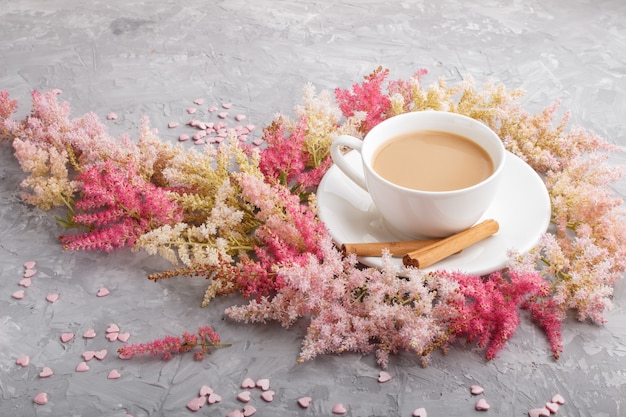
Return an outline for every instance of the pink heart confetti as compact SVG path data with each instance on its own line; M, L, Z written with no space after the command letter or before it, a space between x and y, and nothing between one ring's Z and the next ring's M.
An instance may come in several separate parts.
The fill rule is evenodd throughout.
M60 338L63 343L66 343L70 341L74 338L74 333L68 332L66 332L61 334Z
M187 403L187 408L192 411L197 411L205 405L207 401L206 397L202 396L194 398Z
M250 378L245 378L241 384L241 388L247 389L256 387L256 384L254 380Z
M16 364L21 365L19 366L25 367L29 365L30 361L30 359L28 355L22 355L24 356L20 356L16 361Z
M23 290L19 290L15 292L12 295L13 298L19 300L23 299L25 295L25 291Z
M202 396L207 396L213 393L213 389L209 386L205 385L202 385L201 389L200 387L199 395Z
M256 387L260 388L264 391L267 391L270 387L270 383L269 379L264 378L256 381Z
M84 351L81 356L82 356L85 361L89 361L93 359L95 356L96 352L94 351L88 350L90 351Z
M53 372L51 368L47 367L43 367L39 374L40 379L41 378L45 378L49 377L53 375Z
M98 351L94 352L94 357L98 359L98 360L102 360L106 357L108 353L106 349L105 349Z
M245 405L243 408L243 416L245 417L249 417L255 414L257 410L256 409L256 408L251 405Z
M186 109L186 110L188 114L192 114L196 113L197 109L193 107L190 107Z
M48 403L48 397L47 393L43 392L36 395L33 400L34 402L35 403L39 405L44 405Z
M483 393L484 392L484 388L478 385L472 385L470 388L471 394L475 395L479 395Z
M117 340L119 335L119 333L115 332L111 333L107 333L105 337L111 342L113 342Z
M175 128L179 126L179 123L177 122L169 122L168 124L168 128Z
M213 392L214 393L209 394L209 395L207 398L209 404L213 404L221 402L222 398L221 396Z
M232 103L223 103L222 106L225 109L230 109L232 107Z
M537 408L529 410L528 413L529 417L548 417L550 416L550 412L544 407L542 408Z
M108 120L116 120L118 117L116 113L112 112L108 114L107 117Z
M385 371L382 371L379 373L378 382L383 383L390 381L392 378L392 377L389 373Z
M486 411L490 409L490 406L484 398L480 398L482 399L479 399L475 406L475 409L479 411Z
M264 401L269 402L273 401L275 393L275 392L271 390L266 390L268 391L264 391L261 395L261 397Z
M119 379L121 376L120 372L118 370L114 369L108 373L107 379Z
M235 116L235 120L239 122L245 120L246 118L246 116L242 114L238 114Z
M228 117L228 113L226 112L220 112L218 115L218 117L224 119Z
M562 405L565 404L565 400L564 397L557 393L552 397L551 402L554 403Z
M85 372L89 370L90 369L86 362L83 361L78 364L76 368L76 372Z
M251 392L249 391L243 391L238 394L237 397L238 400L244 402L249 402L251 399Z
M97 297L102 297L106 296L110 294L110 292L107 288L103 287L97 291Z
M557 413L559 409L559 404L552 402L548 402L545 406L545 408L553 414Z
M256 138L258 139L254 139L252 143L254 144L252 145L259 146L264 143L264 140L261 138Z
M178 138L178 140L182 142L187 141L190 139L190 136L186 134L181 134Z
M307 408L311 405L312 401L312 398L310 397L302 397L297 400L299 406L303 408Z
M256 126L252 124L249 124L244 127L249 131L247 132L252 132L255 128Z
M415 409L412 414L413 417L427 417L427 413L425 408L417 408L419 409Z
M23 279L19 281L19 285L27 288L31 286L32 282L31 278L23 278Z
M118 336L117 340L124 343L127 342L130 336L130 334L129 332L125 332L123 333L119 333Z
M95 337L96 335L96 333L94 329L92 328L90 329L89 329L83 333L83 338L85 338L90 339Z
M194 100L194 104L199 105L203 105L204 103L204 99L202 98L198 98Z
M111 324L107 327L106 332L107 333L112 333L119 332L120 330L119 326L116 324Z
M217 111L218 107L216 106L210 106L208 109L209 112L213 112Z
M23 275L24 278L29 278L33 277L36 273L37 271L33 269L26 269Z
M341 415L346 413L347 411L343 404L341 403L337 403L332 409L332 413L335 414Z
M244 416L243 412L237 409L235 410L233 410L227 414L227 417L244 417Z
M30 269L34 269L36 265L36 262L34 261L28 261L23 264L24 268L28 270Z
M51 303L53 303L57 301L59 297L59 294L55 293L51 293L46 296L46 300Z

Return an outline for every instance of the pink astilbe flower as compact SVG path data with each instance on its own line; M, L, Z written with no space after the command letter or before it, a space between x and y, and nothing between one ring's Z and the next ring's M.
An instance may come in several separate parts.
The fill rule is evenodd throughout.
M335 89L335 95L341 110L346 117L350 117L354 116L356 112L366 112L366 119L362 122L360 130L365 133L384 120L388 117L387 113L391 106L391 102L389 98L383 90L383 84L389 73L389 69L379 68L365 77L365 81L360 84L356 84L352 86L352 91L339 88Z
M11 99L7 91L0 91L0 141L10 139L9 130L5 126L5 121L9 119L16 110L18 106L17 100Z
M220 337L211 326L203 326L198 328L197 334L185 332L179 337L169 336L146 343L126 345L118 350L119 357L125 359L130 359L137 356L160 356L164 360L172 359L173 355L186 353L198 348L194 354L194 359L200 361L204 359L205 355L210 353L212 347L226 347L231 345L220 343Z
M101 166L95 166L81 173L77 178L82 184L81 199L76 202L75 207L79 212L72 215L71 219L74 223L91 228L89 232L78 234L70 234L59 237L65 249L103 250L108 252L121 247L132 246L140 235L165 224L173 224L183 219L180 207L169 198L165 190L158 188L138 175L134 165L130 164L124 169L114 166L112 162L107 161Z
M312 205L302 204L298 195L293 194L284 186L278 183L272 184L266 182L262 179L248 174L242 174L235 177L241 190L241 197L255 208L255 219L261 224L254 232L260 243L255 250L255 260L244 256L239 265L235 266L237 272L235 276L244 296L261 296L270 294L284 285L275 272L275 265L298 265L305 262L307 256L312 255L320 260L323 255L320 248L320 241L328 236L325 226L317 217Z
M306 120L301 118L293 130L290 129L283 117L280 117L265 128L263 137L268 146L262 151L260 156L259 167L268 180L271 179L289 184L297 180L298 175L304 171L308 162L308 156L303 152L306 129Z

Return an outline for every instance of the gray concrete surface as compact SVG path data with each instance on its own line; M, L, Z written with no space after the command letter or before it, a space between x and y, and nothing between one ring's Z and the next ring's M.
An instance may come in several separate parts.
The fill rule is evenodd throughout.
M204 383L213 387L223 398L221 403L204 407L197 415L223 416L242 405L235 398L244 377L270 378L277 397L268 404L255 392L253 402L259 416L328 416L336 402L346 404L349 416L409 416L417 407L425 407L430 417L486 415L521 417L559 392L568 400L557 416L625 417L626 411L626 288L623 281L616 286L614 308L603 327L567 320L564 331L565 350L560 361L553 360L543 334L526 319L498 359L486 363L480 350L453 348L447 356L436 353L426 369L410 355L399 355L390 362L391 382L377 383L378 369L372 356L347 355L322 357L301 365L295 364L306 322L286 331L276 325L248 326L221 320L224 307L238 300L225 298L206 310L199 307L206 282L180 279L153 284L144 275L168 267L161 259L125 251L108 254L63 252L56 240L59 230L52 216L24 204L18 199L21 173L9 146L0 143L0 416L181 416L194 414L184 407ZM185 118L184 110L198 96L210 103L231 102L257 126L266 125L277 111L291 115L305 82L312 81L319 90L349 86L380 65L391 68L393 78L408 77L420 68L428 68L431 81L442 76L454 83L469 73L480 83L488 79L528 90L523 104L533 112L559 98L572 113L572 121L626 146L626 2L615 0L370 1L366 0L274 1L140 1L0 0L0 88L20 100L22 115L29 110L30 90L62 89L76 116L93 111L103 118L115 111L120 119L108 123L113 133L135 132L142 115L147 115L165 138L175 140L177 134L166 129L168 120ZM60 344L58 334L69 329L79 334L91 326L102 334L109 323L118 323L137 342L211 323L233 347L217 351L200 364L185 356L165 363L151 359L122 362L113 355L114 345L100 337L88 342L79 337L71 344ZM10 297L17 288L24 260L37 260L39 274L26 302L18 303ZM108 348L110 355L83 374L73 371L83 350ZM475 412L469 385L482 384L491 410ZM110 288L113 295L95 304L92 295L101 285ZM46 406L33 405L33 396L45 390L51 398ZM51 305L43 299L50 291L60 292L63 302ZM25 353L32 359L29 368L18 367L14 360ZM305 411L295 401L306 394L315 402ZM47 379L37 377L41 366L50 366L56 374ZM113 382L106 377L110 369L119 369L123 377ZM626 188L624 180L616 186L622 194Z

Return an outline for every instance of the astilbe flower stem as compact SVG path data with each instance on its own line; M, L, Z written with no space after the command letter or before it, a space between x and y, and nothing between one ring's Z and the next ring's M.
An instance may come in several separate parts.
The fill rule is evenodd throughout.
M210 326L200 326L195 334L185 332L180 336L165 336L164 338L144 343L127 345L117 350L120 357L124 359L130 359L137 356L160 356L164 360L172 359L173 355L186 353L195 350L194 357L195 360L202 361L206 354L210 353L212 347L228 347L232 345L221 343L219 334Z

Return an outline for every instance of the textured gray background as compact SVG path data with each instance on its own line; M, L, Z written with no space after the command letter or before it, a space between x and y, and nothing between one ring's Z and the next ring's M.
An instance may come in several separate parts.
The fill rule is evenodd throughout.
M255 326L236 324L222 318L223 308L240 300L224 298L205 310L199 308L205 281L177 279L154 284L144 275L167 267L163 260L122 250L111 254L63 252L55 238L61 233L52 215L24 205L18 198L21 173L7 143L0 145L0 416L9 416L158 416L192 415L184 406L204 383L211 386L224 398L221 403L203 408L197 415L223 416L242 405L235 398L244 377L270 378L277 395L272 403L264 403L254 391L257 416L329 416L334 403L345 403L349 416L410 416L415 408L426 407L429 417L479 415L467 388L476 382L486 388L485 397L493 408L483 415L521 416L559 392L568 400L557 416L626 416L626 291L624 281L617 284L614 308L603 327L567 320L564 331L565 348L561 360L553 361L544 335L524 318L518 332L498 358L486 364L481 350L454 348L446 357L436 352L429 367L423 369L411 355L399 355L390 362L391 382L378 384L378 370L371 356L348 355L323 357L301 365L294 364L306 326L304 322L287 331L275 325ZM146 113L165 138L174 140L179 132L166 129L167 121L188 119L184 109L201 96L209 103L231 102L258 127L267 124L276 112L291 114L305 82L313 81L318 90L350 86L381 64L392 70L391 79L408 77L421 67L429 70L428 82L442 76L452 83L471 73L480 85L488 79L528 90L523 104L534 112L560 98L572 114L572 121L626 146L626 2L621 0L359 1L141 1L0 0L0 88L21 101L20 115L28 113L31 89L61 88L76 117L92 110L104 119L111 110L120 115L116 122L107 122L113 133L135 133L141 116ZM118 345L101 337L110 322L131 333L131 343L212 324L232 347L217 351L201 364L187 356L164 363L153 359L121 361L112 354ZM23 301L12 300L25 260L37 260L39 273ZM109 356L85 374L73 371L83 350L108 348ZM50 403L36 407L31 400L40 391L49 392ZM315 400L308 410L299 409L295 400L307 394ZM59 333L73 330L78 337L69 345L59 342ZM23 369L14 363L21 354L29 354L32 365ZM42 365L51 367L56 374L47 380L37 377ZM100 335L86 342L79 335L92 326ZM93 295L101 285L110 288L111 296L99 299ZM120 380L106 380L109 369L120 369ZM61 298L51 305L43 297L57 291ZM626 179L616 187L623 195Z

